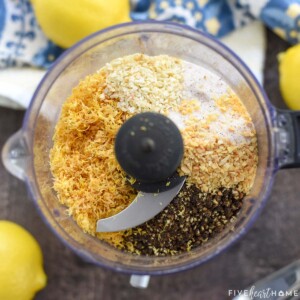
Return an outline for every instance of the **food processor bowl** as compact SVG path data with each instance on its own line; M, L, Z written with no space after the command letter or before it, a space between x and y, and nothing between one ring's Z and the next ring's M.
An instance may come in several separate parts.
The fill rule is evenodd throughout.
M271 106L263 89L246 66L233 52L210 36L185 26L162 22L135 22L112 27L89 36L68 50L58 59L47 73L36 90L26 114L22 128L8 140L2 151L2 159L7 170L20 179L25 181L44 220L62 241L87 261L116 271L144 275L160 275L181 271L197 266L215 256L227 248L250 228L268 198L275 172L280 168L285 167L299 166L299 129L299 113L286 111L279 111ZM139 256L123 252L90 235L84 233L80 227L66 213L66 207L60 204L53 188L53 178L50 170L49 152L53 145L52 138L64 101L71 94L72 90L86 75L94 73L113 59L136 53L143 53L151 56L164 54L176 57L203 67L220 76L234 91L241 99L251 116L257 132L259 159L257 173L253 187L249 195L244 199L243 206L235 221L216 237L202 246L182 254L166 257L157 257Z

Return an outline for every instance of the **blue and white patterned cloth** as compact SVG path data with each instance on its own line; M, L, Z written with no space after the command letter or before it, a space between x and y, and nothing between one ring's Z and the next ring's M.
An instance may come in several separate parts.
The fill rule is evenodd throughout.
M292 43L300 43L300 0L152 0L132 0L133 7L132 18L136 20L141 20L152 19L173 21L183 23L199 29L220 38L237 28L245 25L254 19L259 19L280 36Z
M278 34L292 43L300 42L300 0L151 0L131 0L132 8L131 16L133 20L143 20L150 19L174 21L186 24L199 29L219 38L224 36L237 28L245 25L255 18L261 19L267 26L271 28ZM0 68L28 65L47 68L62 52L63 50L48 40L38 26L29 0L0 0Z
M29 65L40 67L48 67L63 50L48 40L38 26L32 7L29 0L0 0L0 68L16 66Z

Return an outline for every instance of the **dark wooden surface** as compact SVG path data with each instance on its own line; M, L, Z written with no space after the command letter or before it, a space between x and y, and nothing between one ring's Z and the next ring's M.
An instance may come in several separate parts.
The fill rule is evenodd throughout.
M240 289L245 288L266 275L300 258L300 170L288 170L280 171L276 177L269 201L263 212L251 230L238 242L226 252L206 264L195 269L178 274L160 277L152 277L148 290L140 290L130 287L128 282L129 276L120 274L93 266L84 262L63 245L44 224L37 213L23 183L8 174L0 162L0 219L7 219L17 222L26 228L34 235L41 245L44 254L45 268L48 278L47 287L37 295L36 300L69 300L73 299L92 300L139 299L148 300L174 300L179 299L192 300L196 299L213 300L227 299L228 289ZM265 87L272 102L278 106L284 107L279 93L276 55L289 46L273 34L268 31L268 45L265 72ZM0 149L8 137L20 127L22 120L23 112L0 108Z

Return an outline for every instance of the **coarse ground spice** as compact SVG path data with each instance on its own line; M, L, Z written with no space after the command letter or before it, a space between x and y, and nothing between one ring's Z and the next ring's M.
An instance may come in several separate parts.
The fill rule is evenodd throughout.
M189 117L184 120L184 128L181 130L184 141L185 150L183 159L178 171L180 175L186 175L188 183L194 184L203 192L214 192L222 187L229 188L237 186L240 191L246 194L250 191L255 177L258 159L256 131L247 110L235 94L230 93L220 98L215 101L217 106L214 114L207 115L206 118L200 119L195 113L195 105L194 101L185 101L178 107L178 111ZM229 118L242 119L244 123L243 129L227 126L229 125L220 123L221 115L225 112L228 114ZM219 130L214 132L213 127L215 122L218 122ZM236 135L236 131L238 135L238 140L233 140L232 136Z
M140 255L154 255L158 256L175 255L185 251L189 251L205 243L222 231L229 222L233 222L242 205L242 200L245 195L234 189L219 189L218 194L203 193L195 186L188 187L186 183L181 191L165 209L155 217L142 225L126 231L123 242L123 246L126 251Z
M165 55L154 56L154 57L141 54L135 54L115 59L100 70L106 75L105 83L106 87L100 95L101 100L106 98L117 99L119 108L123 111L133 113L139 113L147 111L151 111L163 113L175 108L179 104L182 99L183 81L183 74L182 61L173 57Z

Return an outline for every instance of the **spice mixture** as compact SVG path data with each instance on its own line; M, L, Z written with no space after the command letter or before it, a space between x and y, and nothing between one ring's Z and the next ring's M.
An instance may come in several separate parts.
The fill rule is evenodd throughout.
M117 99L119 108L123 111L133 113L139 113L147 111L165 112L177 106L182 101L183 68L180 60L165 55L159 56L155 58L143 55L133 55L124 57L117 59L106 65L102 70L106 76L106 86L104 90L100 95L100 99L106 99L107 97L111 99Z
M223 230L228 222L232 222L242 205L242 198L249 193L255 177L257 164L257 146L256 133L251 119L246 109L236 94L216 75L205 69L187 62L166 55L151 57L140 54L115 59L94 74L87 77L73 90L72 94L64 103L59 121L56 126L50 158L51 169L54 177L54 186L60 202L68 207L68 212L84 231L101 239L120 249L142 255L171 255L190 250L201 245ZM128 206L135 197L137 193L126 180L126 176L114 157L114 139L119 128L128 118L138 112L153 111L165 114L175 122L181 131L184 140L185 154L177 173L187 176L186 184L171 204L153 219L142 225L126 231L113 233L96 233L96 223L98 219L114 215Z
M206 242L222 231L229 222L233 222L236 215L242 205L242 199L245 195L231 189L221 189L215 194L202 193L199 189L194 186L188 187L185 184L181 191L163 211L151 220L125 233L124 244L127 251L142 255L159 255L161 256L177 254L181 252L188 251Z

